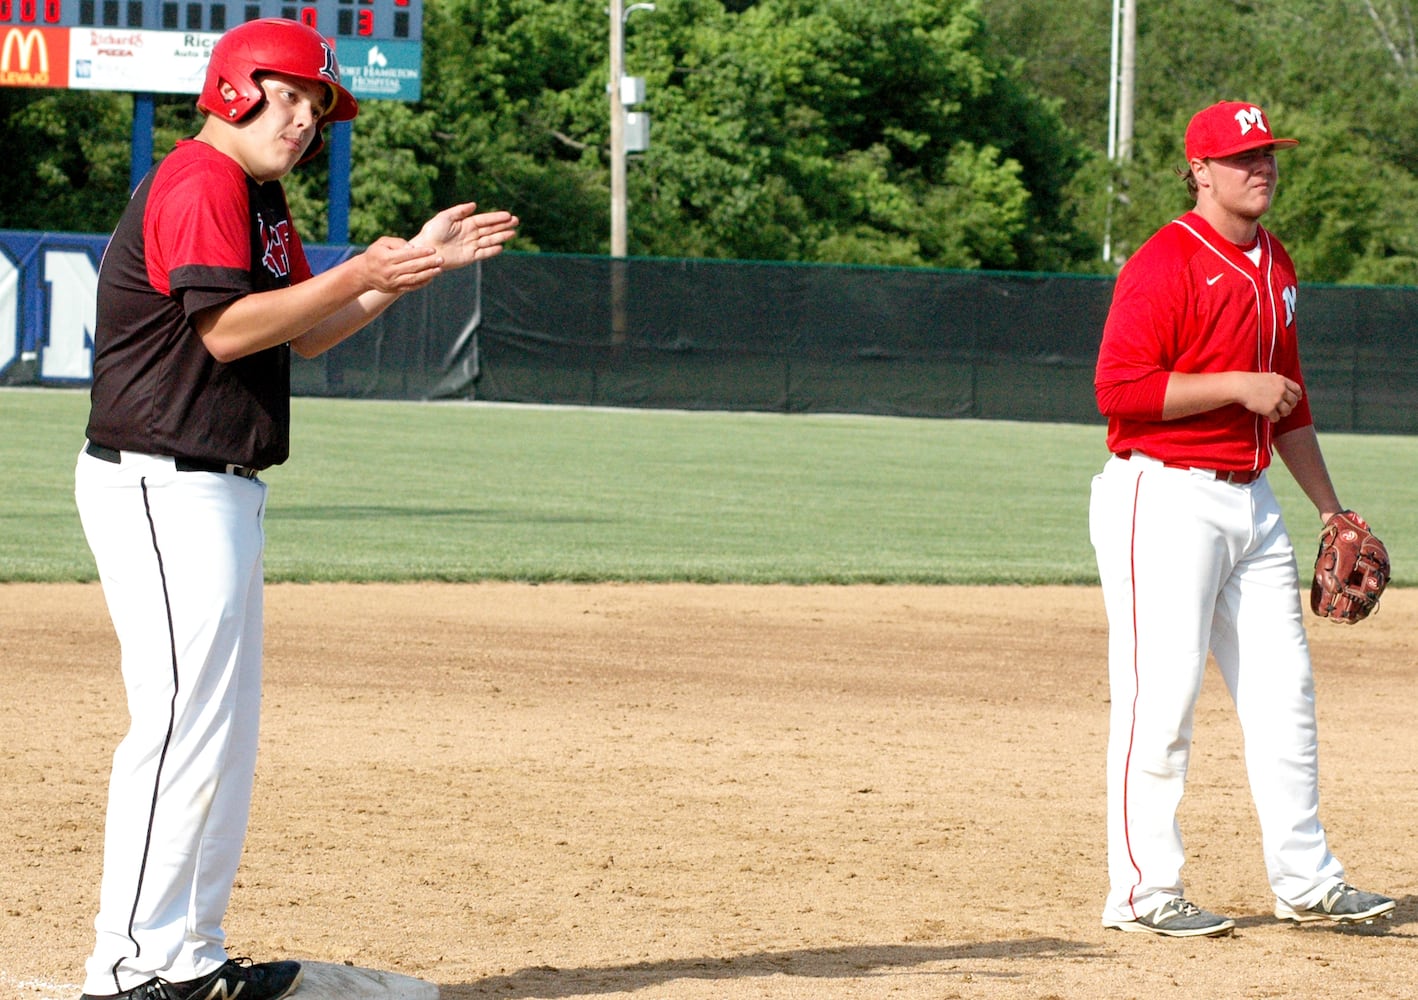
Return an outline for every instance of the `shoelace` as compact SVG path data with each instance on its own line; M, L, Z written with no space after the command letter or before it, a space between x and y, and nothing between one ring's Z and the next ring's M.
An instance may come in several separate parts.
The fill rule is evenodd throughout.
M1191 916L1199 914L1201 911L1199 907L1185 899L1177 899L1173 904L1173 909L1178 915L1185 916Z

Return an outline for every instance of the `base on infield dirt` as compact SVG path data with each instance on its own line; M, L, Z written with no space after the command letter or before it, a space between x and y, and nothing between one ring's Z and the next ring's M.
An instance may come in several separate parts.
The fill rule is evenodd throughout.
M292 1000L438 1000L439 988L434 984L419 979L392 973L346 965L301 961L304 973L301 984L292 996Z

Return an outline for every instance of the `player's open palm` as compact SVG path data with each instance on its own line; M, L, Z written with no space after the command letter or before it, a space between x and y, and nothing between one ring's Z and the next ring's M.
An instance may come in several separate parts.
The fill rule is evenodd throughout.
M448 208L428 220L412 242L417 245L433 247L441 258L443 270L453 270L478 261L486 260L500 253L504 245L515 236L519 220L506 211L476 213L476 204L469 202Z

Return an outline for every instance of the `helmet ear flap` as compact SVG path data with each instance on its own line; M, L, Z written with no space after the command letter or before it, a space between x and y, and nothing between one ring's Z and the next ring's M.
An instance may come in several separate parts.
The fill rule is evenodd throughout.
M232 123L238 123L255 114L265 98L264 91L253 77L238 73L231 74L218 74L215 82L206 88L198 103L200 109L215 114ZM213 99L209 98L208 89L212 92Z

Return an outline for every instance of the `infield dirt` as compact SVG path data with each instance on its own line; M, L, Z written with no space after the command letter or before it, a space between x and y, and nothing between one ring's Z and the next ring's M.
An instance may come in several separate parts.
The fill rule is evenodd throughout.
M1283 927L1272 916L1235 718L1214 668L1202 692L1188 793L1182 807L1188 897L1238 920L1233 938L1172 941L1102 930L1104 757L1108 703L1102 599L1094 588L805 587L478 584L269 586L263 741L251 828L227 927L232 954L346 963L436 982L444 998L765 998L1196 998L1418 996L1418 750L1414 666L1418 591L1390 591L1378 616L1352 629L1309 620L1318 684L1323 818L1352 882L1399 898L1394 920L1352 930ZM108 760L127 723L115 642L97 585L0 585L0 809L7 820L0 841L0 998L76 997L96 904Z

